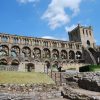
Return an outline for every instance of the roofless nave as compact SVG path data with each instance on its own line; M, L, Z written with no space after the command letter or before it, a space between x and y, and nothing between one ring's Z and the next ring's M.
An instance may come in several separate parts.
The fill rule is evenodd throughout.
M36 66L44 66L45 62L48 67L49 67L54 64L58 66L60 63L62 66L70 63L98 63L96 58L94 62L93 56L95 58L93 55L89 54L89 53L95 49L92 48L96 48L95 41L94 43L93 31L91 26L87 27L82 26L78 25L77 27L67 34L69 34L69 41L54 40L50 39L37 38L21 36L13 35L2 33L0 35L0 65L3 65L16 66L16 68L17 70L20 66L20 70L27 69L27 67L32 66L34 67L32 68L36 68ZM88 58L90 57L90 60L86 60L88 59L83 55L87 53L88 53L89 57ZM89 48L90 48L90 51L86 49ZM22 67L23 65L23 69Z

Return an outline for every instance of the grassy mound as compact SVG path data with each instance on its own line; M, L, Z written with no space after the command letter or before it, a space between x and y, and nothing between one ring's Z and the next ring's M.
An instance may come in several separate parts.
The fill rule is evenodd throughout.
M82 72L88 72L92 71L95 72L99 71L100 73L100 65L89 65L81 67L80 67L79 71Z
M8 83L23 84L34 84L32 83L39 84L43 84L41 83L50 84L54 84L54 81L47 75L43 73L29 72L18 72L4 71L0 71L0 83Z

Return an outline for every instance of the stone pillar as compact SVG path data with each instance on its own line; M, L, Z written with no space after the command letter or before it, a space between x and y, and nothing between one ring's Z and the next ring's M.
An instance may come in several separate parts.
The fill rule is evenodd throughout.
M8 54L10 58L11 54L11 50L12 44L9 44L9 54Z
M9 43L13 43L13 37L10 36L9 39Z
M67 59L69 59L69 51L67 51Z

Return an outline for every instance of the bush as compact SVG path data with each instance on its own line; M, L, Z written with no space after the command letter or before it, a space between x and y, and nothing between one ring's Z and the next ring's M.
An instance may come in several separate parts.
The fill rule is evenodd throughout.
M100 71L100 65L86 65L88 66L84 66L79 68L79 72L85 72L96 71Z

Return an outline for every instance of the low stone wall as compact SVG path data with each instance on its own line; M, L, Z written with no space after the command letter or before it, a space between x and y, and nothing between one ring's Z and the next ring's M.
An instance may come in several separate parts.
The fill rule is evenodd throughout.
M18 71L19 66L6 65L0 65L0 71Z
M62 98L61 93L62 92L58 89L60 88L54 85L46 85L44 84L45 85L40 84L42 85L30 84L32 85L26 84L19 85L17 84L18 85L14 84L0 84L0 100L45 100L58 98Z

